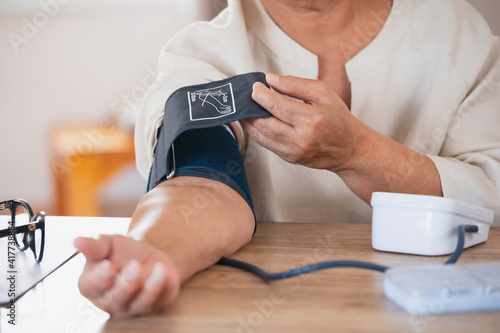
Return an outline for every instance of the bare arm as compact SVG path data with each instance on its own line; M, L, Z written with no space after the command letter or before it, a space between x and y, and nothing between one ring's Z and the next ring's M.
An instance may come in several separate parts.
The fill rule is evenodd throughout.
M371 129L363 124L359 125L365 128L365 136L358 145L356 153L350 161L349 166L337 173L354 193L367 203L370 203L372 193L378 191L443 196L440 177L437 169L431 159L424 155L410 149Z
M254 228L254 220L253 215L248 205L242 197L229 187L221 183L209 179L192 177L178 177L159 185L144 196L138 205L133 217L130 228L129 236L135 239L143 241L168 253L174 258L180 270L183 281L199 271L215 263L223 256L229 256L245 244L250 241Z
M196 273L214 264L223 256L228 256L244 245L251 239L254 228L254 217L246 201L231 188L221 183L203 178L187 177L178 177L161 184L149 192L141 199L133 216L128 237L116 235L110 236L102 236L98 239L78 238L74 244L88 259L79 281L80 292L97 306L115 316L130 316L152 312L170 305L176 298L181 284Z

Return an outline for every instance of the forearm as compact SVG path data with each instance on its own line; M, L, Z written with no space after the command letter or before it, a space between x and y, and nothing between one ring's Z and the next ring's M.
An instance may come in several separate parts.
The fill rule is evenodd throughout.
M223 256L228 256L247 243L251 239L254 228L254 218L251 210L246 201L231 188L221 183L209 179L192 177L177 177L156 186L141 199L133 216L129 232L130 237L147 243L169 254L173 259L179 270L182 282L197 272L208 267L216 262Z
M354 128L357 132L356 148L354 153L344 168L337 173L351 190L365 202L370 203L372 193L377 191L420 194L439 196L443 195L439 173L431 159L396 142L356 120L357 123Z

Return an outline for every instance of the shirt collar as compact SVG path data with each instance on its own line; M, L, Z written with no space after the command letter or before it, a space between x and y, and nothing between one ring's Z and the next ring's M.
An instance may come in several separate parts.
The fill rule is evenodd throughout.
M414 0L393 0L393 4L389 16L378 34L369 44L346 63L346 69L350 82L366 74L389 58L400 44L404 36L407 32L411 24L414 10ZM375 13L374 16L374 20L378 19Z
M318 57L300 45L282 31L266 12L259 0L231 0L229 2L240 2L243 7L249 30L278 58L301 71L307 77L318 78ZM346 63L346 69L350 82L366 74L383 62L387 60L399 45L411 24L414 10L414 0L394 0L389 16L378 34L369 44ZM377 19L376 13L373 20Z
M239 0L242 3L248 28L274 55L289 65L296 68L303 73L305 77L316 78L318 75L318 57L300 45L287 35L278 27L265 10L259 0Z

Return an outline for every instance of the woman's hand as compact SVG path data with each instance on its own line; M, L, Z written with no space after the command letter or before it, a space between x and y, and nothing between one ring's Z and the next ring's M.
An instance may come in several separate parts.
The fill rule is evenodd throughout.
M352 115L340 97L322 81L306 79L289 76L279 76L269 73L265 79L274 90L269 89L261 83L254 83L252 98L275 117L251 119L242 122L249 136L259 144L275 153L287 162L298 164L313 168L329 170L336 173L355 194L367 203L370 203L372 193L378 191L421 194L443 196L440 177L436 167L430 158L411 149L370 128Z
M352 115L340 97L322 81L306 79L290 76L278 76L274 74L268 74L266 80L274 90L269 89L263 84L258 82L254 84L252 97L259 104L271 113L275 117L249 119L243 123L250 137L262 146L272 151L288 162L319 169L325 169L337 172L347 168L352 160L356 155L356 151L363 139L366 127Z
M85 255L87 261L79 280L79 288L82 295L86 297L95 305L115 317L128 317L156 312L170 305L178 295L181 283L177 269L171 259L163 252L147 244L119 235L103 235L99 239L77 238L75 244L79 251Z

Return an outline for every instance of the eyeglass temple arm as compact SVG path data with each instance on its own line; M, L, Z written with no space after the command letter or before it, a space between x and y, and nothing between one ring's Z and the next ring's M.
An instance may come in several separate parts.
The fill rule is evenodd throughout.
M0 238L7 237L11 235L16 234L33 231L37 229L41 229L43 227L42 224L44 225L45 221L39 221L41 222L36 222L21 226L15 227L15 231L16 232L12 233L12 229L6 229L0 230ZM33 225L35 226L33 229Z

